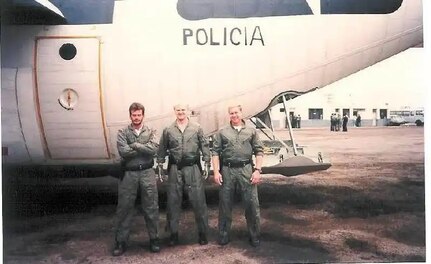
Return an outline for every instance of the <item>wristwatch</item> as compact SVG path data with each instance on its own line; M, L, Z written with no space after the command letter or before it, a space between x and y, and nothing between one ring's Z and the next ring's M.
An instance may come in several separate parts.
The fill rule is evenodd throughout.
M259 171L259 173L262 173L262 169L260 168L255 168L254 167L253 172L255 171Z

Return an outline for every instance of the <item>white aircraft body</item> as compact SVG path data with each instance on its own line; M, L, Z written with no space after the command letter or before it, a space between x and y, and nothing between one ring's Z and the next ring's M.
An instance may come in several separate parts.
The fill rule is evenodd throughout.
M264 111L277 96L291 93L297 95L322 87L423 42L422 0L367 1L343 1L331 0L273 1L255 0L227 1L147 0L99 1L103 8L91 6L92 1L78 8L79 1L27 1L9 0L9 23L2 23L1 36L1 60L2 148L3 166L57 166L94 165L98 168L119 163L119 157L116 146L117 131L129 123L128 107L133 102L140 102L146 106L145 122L159 131L174 121L173 105L186 102L191 108L191 118L201 124L205 132L209 134L228 124L227 103L234 101L242 103L245 118L250 118ZM106 11L99 20L93 17L101 10ZM20 2L31 2L27 6Z

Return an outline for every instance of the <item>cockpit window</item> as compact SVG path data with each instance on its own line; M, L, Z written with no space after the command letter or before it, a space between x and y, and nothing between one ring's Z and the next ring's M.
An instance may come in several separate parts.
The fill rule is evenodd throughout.
M110 24L113 22L114 0L50 0L50 3L61 12L61 14L57 13L45 5L41 4L37 1L9 0L4 0L1 11L2 23L18 25L53 25L66 24L70 25L83 24Z
M386 14L394 12L401 6L403 0L347 0L320 0L321 4L321 13L324 14Z
M209 18L238 18L257 17L280 16L303 15L309 15L313 13L306 0L179 0L177 6L178 13L184 18L188 20L197 20Z
M260 17L283 16L306 15L312 15L313 12L306 0L178 0L177 5L177 11L184 19L191 20L198 20L212 18L237 18ZM401 5L403 0L320 0L320 14L385 14L395 12Z

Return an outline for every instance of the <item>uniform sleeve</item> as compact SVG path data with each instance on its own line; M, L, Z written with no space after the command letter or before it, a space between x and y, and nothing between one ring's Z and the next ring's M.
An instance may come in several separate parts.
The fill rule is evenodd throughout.
M201 127L199 127L198 134L199 146L201 150L203 156L203 160L208 163L211 159L211 155L207 138L205 136Z
M157 154L157 162L160 163L164 163L167 154L168 146L168 140L167 129L165 128L160 138L158 151Z
M143 143L137 142L135 146L137 151L142 154L154 156L156 153L158 149L159 145L156 141L156 132L155 130L151 130L150 134L149 139L147 142Z
M221 155L222 147L222 143L221 136L220 132L219 132L215 134L213 139L213 143L212 156L219 156Z
M255 129L253 135L252 139L252 143L253 151L255 156L263 156L263 144L259 138L259 136L256 130Z
M117 148L119 153L121 157L125 159L132 158L138 155L138 152L130 147L127 142L126 136L124 130L120 130L118 131L117 140Z

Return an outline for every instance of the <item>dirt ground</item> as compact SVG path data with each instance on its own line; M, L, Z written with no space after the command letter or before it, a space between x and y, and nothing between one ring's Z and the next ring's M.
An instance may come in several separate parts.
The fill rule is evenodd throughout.
M424 127L381 127L376 128L352 128L347 132L331 132L327 129L297 129L294 134L297 143L321 150L323 154L331 157L332 166L328 170L292 177L265 175L264 181L259 187L259 196L261 208L261 246L255 249L248 244L246 225L240 202L235 205L233 227L232 242L226 246L219 246L216 242L216 234L218 210L218 188L211 184L207 189L210 230L208 246L197 245L197 234L190 206L185 202L180 232L180 245L176 247L167 247L167 233L161 227L162 251L156 255L148 251L148 237L143 216L139 211L134 220L128 250L122 257L111 257L113 242L113 223L116 205L117 180L111 177L76 179L34 179L16 178L3 183L3 263L236 263L361 262L398 262L425 261L425 200L424 171ZM160 226L164 227L166 223L166 193L160 193ZM279 135L284 139L288 138L287 131L280 131Z

